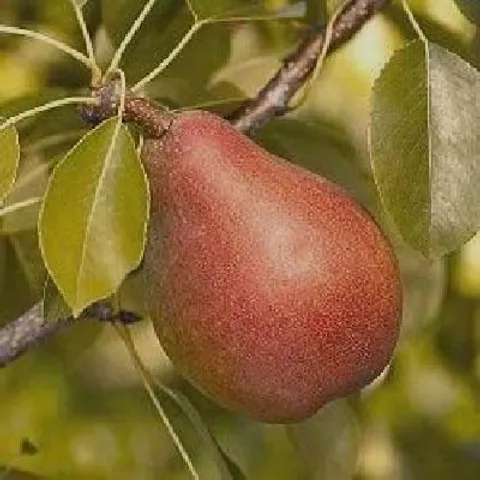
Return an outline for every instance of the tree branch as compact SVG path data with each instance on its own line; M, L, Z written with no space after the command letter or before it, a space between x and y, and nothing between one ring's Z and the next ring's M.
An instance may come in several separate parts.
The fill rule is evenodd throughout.
M251 132L259 128L273 118L287 112L290 101L303 85L314 69L325 38L324 32L318 30L310 33L290 56L284 60L282 67L260 91L255 98L247 102L230 116L230 120L235 127L243 132ZM71 317L51 323L44 322L41 302L37 304L22 316L0 329L0 368L5 366L58 331L74 325L83 319L93 317L104 321L119 320L128 323L139 319L131 312L119 312L115 314L106 302L97 302L76 320ZM389 0L352 0L346 6L334 25L330 52L335 49L350 38L367 22L370 17L387 4ZM152 124L152 104L146 99L130 99L126 104L126 118L142 122L143 115L148 132L155 136L155 133L161 131L162 123ZM102 115L109 112L82 112L92 121L98 121ZM109 108L114 107L109 103Z
M137 315L131 312L123 311L116 312L112 307L108 301L100 301L90 306L77 318L71 316L55 321L48 322L44 320L43 311L43 303L41 302L34 306L19 318L3 327L0 331L0 368L4 367L30 349L40 344L54 333L58 332L85 320L93 319L105 322L121 321L126 324L135 322L141 319Z
M247 102L230 115L229 119L235 127L244 132L253 132L275 117L286 113L291 99L304 84L314 69L324 43L325 37L324 30L319 30L310 33L291 55L284 60L281 68L260 91L255 98ZM332 37L329 54L353 36L373 15L387 4L390 0L352 0L346 5L333 26Z
M57 332L73 323L70 318L65 319L54 323L45 323L43 318L42 305L43 304L39 303L29 310L23 316L8 324L0 330L0 367L3 367L20 356L27 350L39 344L46 338L55 332Z

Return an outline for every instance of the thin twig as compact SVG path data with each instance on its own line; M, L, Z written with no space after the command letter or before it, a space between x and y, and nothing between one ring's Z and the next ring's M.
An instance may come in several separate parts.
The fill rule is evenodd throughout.
M310 34L284 62L281 68L259 93L256 97L245 104L231 116L232 124L244 133L258 128L276 116L282 115L288 110L290 101L307 80L314 69L324 44L325 38L325 31L317 31ZM42 307L38 304L21 317L0 329L0 367L5 366L58 330L77 323L70 318L51 324L43 322ZM371 16L387 4L389 0L352 0L347 5L333 26L331 51L346 41L366 23ZM160 122L152 122L153 105L144 99L126 96L124 118L134 121L151 118L144 133L156 135L166 127ZM129 312L123 312L124 322L135 316ZM102 317L96 309L101 303L88 308L94 311L96 317ZM168 124L168 117L163 118ZM110 112L111 116L116 112Z
M101 71L96 61L92 39L88 31L87 27L83 13L82 8L77 2L77 0L69 0L75 13L76 19L82 34L89 59L91 64L92 72L93 83L99 80L101 76Z

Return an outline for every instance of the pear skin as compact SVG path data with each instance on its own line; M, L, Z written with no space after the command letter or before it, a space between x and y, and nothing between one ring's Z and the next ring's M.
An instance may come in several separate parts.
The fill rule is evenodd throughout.
M177 114L163 138L145 141L143 157L150 180L152 197L151 220L145 262L148 279L148 298L155 331L172 362L186 378L224 407L264 422L285 423L305 420L329 401L360 389L378 376L390 361L398 338L402 307L402 290L396 258L388 241L369 213L342 189L329 181L267 152L218 116L199 111Z

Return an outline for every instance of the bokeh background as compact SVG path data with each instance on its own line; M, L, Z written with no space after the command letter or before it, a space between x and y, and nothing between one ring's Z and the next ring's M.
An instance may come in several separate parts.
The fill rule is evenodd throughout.
M188 395L225 449L251 479L394 480L475 480L480 478L480 235L473 238L461 251L441 260L429 262L405 246L381 211L372 181L367 150L370 89L376 76L393 51L415 36L399 5L395 2L327 61L305 104L287 116L273 121L258 133L257 140L270 150L342 184L377 216L394 243L400 260L405 290L404 323L394 361L379 379L359 394L331 403L306 423L285 427L259 424L221 409L178 377L162 351L147 320L131 329L144 362L158 378ZM147 397L122 343L110 327L87 322L59 335L0 372L0 466L6 479L38 478L67 479L188 479L186 470ZM306 28L298 18L266 22L228 22L203 28L181 55L148 89L149 96L172 108L200 106L224 113L259 90ZM6 116L51 99L85 92L90 77L82 66L52 49L31 40L0 34L0 115ZM37 206L18 214L0 218L0 325L12 320L41 297L45 275L38 251L35 230ZM22 168L17 186L6 202L12 203L42 194L51 168L87 129L73 108L64 108L21 123ZM143 76L167 54L186 30L191 19L181 0L161 0L129 50L123 65L131 83ZM480 67L480 44L475 29L450 0L411 0L411 5L428 37ZM0 0L0 23L39 30L81 48L82 40L68 1ZM89 0L85 10L100 60L105 64L143 3L139 0ZM219 478L212 455L187 420L165 401L177 429L204 479ZM124 305L142 306L138 278L133 278L123 288ZM303 3L286 0L263 0L263 7L272 12L285 9L297 15Z

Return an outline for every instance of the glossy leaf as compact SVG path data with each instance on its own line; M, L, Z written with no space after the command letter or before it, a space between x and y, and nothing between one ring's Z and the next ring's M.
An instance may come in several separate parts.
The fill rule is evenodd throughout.
M14 126L0 130L0 205L10 191L14 183L19 163L20 155L20 148L18 134Z
M435 44L425 44L418 40L395 53L375 83L372 102L370 150L375 179L384 208L390 215L404 240L426 256L436 257L457 249L480 228L480 191L478 187L480 180L480 106L478 92L480 88L480 73L456 55Z
M86 306L115 292L129 271L138 266L143 254L148 207L148 189L146 176L129 131L123 126L110 156L109 151L117 119L111 119L104 122L84 137L55 168L49 183L39 221L40 242L45 262L51 276L75 315L79 314Z

